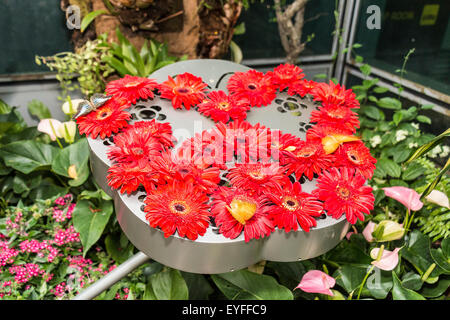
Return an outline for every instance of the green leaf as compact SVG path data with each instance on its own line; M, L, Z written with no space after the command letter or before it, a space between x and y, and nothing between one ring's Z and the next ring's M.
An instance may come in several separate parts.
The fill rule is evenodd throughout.
M394 148L392 153L393 157L393 160L397 163L401 163L405 161L409 156L411 152L411 150L407 148L404 144L400 144Z
M384 120L385 117L383 112L376 107L374 106L364 106L363 109L364 114L370 118L374 119L375 120Z
M204 275L185 272L181 272L182 275L187 285L189 293L189 300L207 300L210 294L214 293L214 290L206 279Z
M52 170L56 173L63 176L67 177L72 178L68 183L72 186L79 186L85 182L89 176L90 173L88 165L89 155L89 150L88 143L86 138L83 138L63 149L57 154L52 163ZM77 177L70 177L69 172L71 166L74 171Z
M412 290L420 290L423 284L423 281L421 280L421 276L416 273L411 271L407 273L403 276L402 281L401 283L404 288Z
M366 284L366 286L369 291L371 295L377 299L385 299L393 286L392 277L391 272L386 271L375 268L375 272L368 277Z
M416 117L417 121L418 121L422 123L432 124L431 123L431 119L428 117L423 115L419 115Z
M0 115L10 113L12 111L12 107L11 107L7 104L1 99L0 100Z
M360 286L370 266L368 265L355 266L349 265L344 265L335 271L332 278L335 278L338 285L345 289L348 294Z
M18 141L5 145L0 148L0 157L2 157L6 165L26 174L39 169L49 169L53 160L57 153L58 149L50 145L34 141Z
M33 188L30 193L29 198L34 200L39 199L48 199L57 196L64 195L68 193L68 187L63 187L56 185L54 181L52 181L49 179L43 179L36 188Z
M109 13L105 10L96 10L89 13L83 18L81 22L80 31L83 33L85 30L94 19L100 15L104 14L108 14Z
M106 226L113 211L113 205L111 201L102 201L99 208L94 208L88 200L79 200L73 212L73 221L76 231L80 233L80 237L83 247L83 256L85 256L87 252L98 240L102 234L105 227Z
M420 163L414 162L412 163L411 163L403 173L402 175L402 179L407 180L414 180L420 176L420 175L424 174L426 170Z
M26 125L18 112L14 109L9 113L5 114L0 114L0 135L2 135L6 133L10 134L12 133L16 133L22 131L25 127Z
M106 56L102 59L107 63L121 75L122 77L130 73L129 71L124 65L121 61L114 57L112 57Z
M401 103L398 99L387 97L386 97L379 99L377 102L376 101L377 105L383 108L397 110L401 109Z
M169 268L166 268L160 272L155 274L150 277L148 285L145 296L147 299L166 300L187 300L189 294L187 285L185 281L178 270L173 269Z
M276 280L271 276L259 274L246 270L241 270L227 273L211 275L212 279L224 295L231 300L293 300L293 293L287 288L278 284Z
M231 54L232 58L232 61L236 63L241 63L241 62L243 58L243 54L241 49L235 42L231 40L229 45L230 47Z
M438 266L442 269L444 274L450 274L450 257L444 255L443 251L440 247L436 249L430 249L430 252L431 256Z
M443 140L447 137L450 136L450 128L448 129L438 136L437 136L427 143L419 147L410 157L407 161L407 163L408 163L418 158L426 153L437 145Z
M243 22L239 24L234 27L234 30L233 35L241 35L245 33L246 32L245 23L246 22Z
M425 284L420 292L424 297L431 298L435 298L440 296L446 292L450 286L450 277L441 277L436 283L430 284Z
M392 272L393 284L392 295L394 300L426 300L423 296L409 289L403 287L398 277L395 272Z
M51 112L49 110L42 102L34 99L28 103L28 111L29 111L31 115L35 116L40 119L43 119L52 118Z
M378 160L376 167L385 172L389 175L393 177L400 177L401 173L401 168L398 164L391 160L386 158L383 158Z
M388 88L384 87L377 87L373 89L375 93L380 93L378 94L384 93L388 91Z
M28 186L27 187L26 176L22 176L18 174L14 176L13 181L13 191L16 193L24 193L30 190Z
M433 109L434 107L434 105L428 104L424 105L422 105L421 108L422 110L426 110Z
M367 76L368 75L371 73L371 69L370 65L366 64L364 64L359 67L359 68L362 73Z
M403 114L400 109L400 111L395 112L393 116L393 120L395 124L396 125L397 125L401 122L403 118Z
M115 235L111 234L109 234L105 239L105 245L107 253L109 254L116 263L120 264L124 262L133 255L134 246L131 243L127 242L126 245L122 245Z

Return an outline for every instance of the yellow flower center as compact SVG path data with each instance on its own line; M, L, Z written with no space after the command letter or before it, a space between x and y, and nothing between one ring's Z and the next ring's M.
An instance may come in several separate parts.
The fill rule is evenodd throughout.
M339 186L337 186L336 190L340 197L345 200L349 200L348 199L350 196L350 192L347 188Z
M284 208L290 211L296 211L299 207L300 204L299 203L297 199L288 196L284 198L282 204Z
M220 102L217 106L218 109L222 110L227 111L231 109L231 105L227 102L223 101L224 102Z
M189 212L189 207L185 201L179 200L175 200L171 202L170 207L171 212L175 214L181 214L181 215L185 214Z
M125 87L133 87L138 85L142 82L138 81L132 81L127 83L126 82Z
M249 201L245 199L234 198L231 202L229 206L227 206L227 208L230 213L237 221L243 225L245 225L247 221L251 219L256 212L257 208L256 204L253 202Z

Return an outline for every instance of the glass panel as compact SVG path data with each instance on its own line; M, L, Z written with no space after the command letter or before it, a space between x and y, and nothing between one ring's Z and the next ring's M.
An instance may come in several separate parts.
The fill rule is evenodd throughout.
M244 59L267 58L285 57L285 53L282 47L272 1L264 1L263 3L257 2L250 4L249 10L243 10L239 19L238 23L244 22L246 29L245 34L237 36L233 39L240 47L243 52ZM333 11L335 10L334 1L326 0L314 0L307 3L305 11L305 22L302 35L302 41L306 41L308 35L314 34L315 36L313 40L307 44L306 49L302 52L302 56L313 55L331 54L333 38L332 34L335 24ZM293 1L286 1L289 3Z
M60 8L59 1L49 0L2 0L0 3L0 41L1 45L0 58L0 74L11 74L41 72L48 72L48 68L44 66L39 66L35 64L35 55L49 56L62 51L71 50L70 39L70 30L66 29L65 14Z
M407 63L405 78L450 95L450 1L446 0L362 0L361 4L359 20L356 31L355 42L364 45L355 51L364 57L366 62L374 66L395 74L400 75L396 70L401 69L404 57L410 49L415 48L415 52L410 57ZM381 10L381 29L369 29L367 25L367 19L372 16L373 12L367 13L367 7L376 4Z

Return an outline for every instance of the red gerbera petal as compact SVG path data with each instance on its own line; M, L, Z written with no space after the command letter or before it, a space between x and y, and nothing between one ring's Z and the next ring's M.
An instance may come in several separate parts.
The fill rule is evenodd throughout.
M153 190L155 182L153 176L153 172L150 166L146 166L141 168L133 163L114 163L108 170L109 173L107 177L108 181L108 185L115 189L120 189L120 192L130 194L138 189L140 185L144 186L147 192Z
M349 108L344 105L330 105L326 107L319 107L319 110L315 110L311 112L310 121L319 124L329 125L333 126L340 127L350 130L351 132L355 132L357 130L354 128L359 128L359 122L357 114Z
M323 173L317 180L317 188L311 193L320 200L324 201L324 208L330 216L336 219L340 218L344 213L348 221L352 224L356 223L357 219L364 221L364 213L369 214L373 208L375 199L370 186L364 185L365 181L364 177L352 168L332 168Z
M297 66L289 64L281 64L275 68L272 72L266 73L271 76L273 84L279 88L280 92L284 90L285 88L289 87L294 83L298 81L304 77L303 70Z
M159 85L159 89L161 93L161 98L171 99L174 109L181 109L183 104L188 111L192 105L194 106L204 100L207 84L203 82L201 78L186 72L179 75L174 79L168 75L168 80Z
M138 99L153 99L154 95L153 92L157 87L158 85L156 81L152 79L141 77L125 75L125 77L117 80L112 81L108 83L105 90L107 94L114 95L117 99L124 98L130 104L135 104Z
M85 134L94 139L98 136L102 139L111 136L112 133L117 133L122 128L128 126L127 120L131 119L131 114L117 107L116 102L108 102L105 105L91 112L85 116L82 116L76 119L80 134Z
M220 170L216 167L211 167L205 168L201 166L198 166L194 163L178 157L170 152L165 152L159 157L154 159L150 165L158 178L158 184L172 183L175 180L187 182L195 184L198 188L207 193L212 193L217 187L220 180Z
M356 101L356 96L351 89L346 90L344 85L343 87L339 84L335 84L330 80L329 84L325 83L318 83L315 87L313 91L314 99L316 101L321 101L323 106L326 107L336 105L343 105L349 108L359 108L359 103L357 99Z
M309 229L317 224L314 218L321 215L323 210L322 203L309 194L301 191L301 186L299 182L293 184L290 182L285 184L281 187L276 188L273 192L267 192L265 195L264 202L269 204L273 203L275 205L268 208L269 216L278 228L285 228L286 233L291 230L297 231L299 225L304 231L309 232Z
M186 237L191 240L196 240L199 235L204 235L209 225L209 215L207 202L208 198L205 194L198 189L192 184L176 181L164 186L160 186L155 190L149 193L146 198L144 210L146 213L146 217L151 227L155 228L159 227L163 231L166 238L172 235L177 231L180 237Z
M133 123L133 125L127 127L124 131L134 131L134 135L145 135L149 134L156 139L166 148L174 147L174 142L177 140L172 135L172 126L168 123L162 123L158 122L154 119L150 121L140 121Z
M255 163L253 164L238 164L233 168L230 169L227 177L235 187L247 190L256 194L260 194L264 191L270 190L277 187L280 183L281 185L290 179L285 174L286 169L277 163Z
M276 96L276 88L271 81L271 77L255 70L250 70L246 72L236 72L229 80L227 86L228 91L239 100L247 100L251 106L261 107L263 105L265 106L271 103Z
M290 161L287 161L286 166L288 170L288 174L294 172L297 179L301 178L303 174L311 181L315 174L318 175L324 170L332 166L335 159L335 156L326 154L320 140L308 140L306 141L301 141L299 148L294 151L289 153Z
M375 164L377 161L371 154L369 149L366 147L362 141L357 141L355 142L351 142L345 143L339 147L336 155L337 159L337 166L342 166L355 169L367 179L371 179L373 175L375 168Z
M228 96L224 91L211 91L208 96L208 100L203 101L202 103L198 105L198 111L204 115L212 118L216 122L222 122L227 123L230 119L237 120L244 120L247 116L247 112L250 108L246 100L239 100L232 96Z
M288 161L287 155L288 156L290 152L294 152L300 148L302 140L299 138L290 134L284 133L279 130L272 130L271 132L269 145L271 157L275 160L279 160L280 164L283 165Z
M296 94L300 95L301 97L305 97L306 94L310 94L314 88L317 84L318 83L312 80L300 80L290 85L288 90L288 94L292 96Z
M273 224L269 218L264 205L260 196L253 195L244 190L224 187L220 187L212 196L213 200L211 203L211 213L213 216L216 224L219 228L219 232L228 238L233 239L237 237L244 231L245 243L252 239L258 239L269 235L274 229Z
M143 133L136 130L127 129L127 130L115 136L114 141L115 145L111 146L108 151L108 158L113 161L122 162L127 162L135 164L140 168L146 167L153 158L159 156L163 149L161 143L155 138L154 138L150 132Z
M307 130L306 135L307 140L321 140L326 137L332 135L353 135L353 132L347 127L342 126L334 124L335 125L327 124L316 124L309 129Z

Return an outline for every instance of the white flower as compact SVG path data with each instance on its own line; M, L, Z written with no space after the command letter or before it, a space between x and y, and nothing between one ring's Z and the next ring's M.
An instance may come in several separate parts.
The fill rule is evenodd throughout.
M71 99L72 107L71 109L68 101L65 102L62 106L62 110L65 114L70 115L72 115L76 113L78 105L80 102L85 101L82 99L73 99L72 101Z
M396 141L398 142L403 140L406 139L406 138L409 133L407 130L399 130L397 131L396 132Z
M419 123L411 123L411 124L414 128L418 130L419 128Z
M412 142L408 144L408 146L410 149L418 147L418 144L416 142Z
M449 200L446 194L442 192L437 190L433 190L430 194L425 197L426 200L432 203L436 204L440 206L445 207L450 209L449 202Z
M370 139L370 141L371 147L374 148L379 144L383 141L382 140L380 136L378 135L374 136Z
M438 154L440 154L443 150L442 151L441 146L437 145L439 146L437 146L432 149L431 150L428 155L431 158L436 158Z
M443 146L442 149L442 153L439 154L441 155L438 155L442 158L445 158L450 152L450 147L448 146Z
M42 119L39 123L37 129L39 131L45 133L49 135L52 141L56 141L56 138L61 138L63 137L59 130L59 129L62 125L63 124L59 121L55 119L47 118L49 119Z

